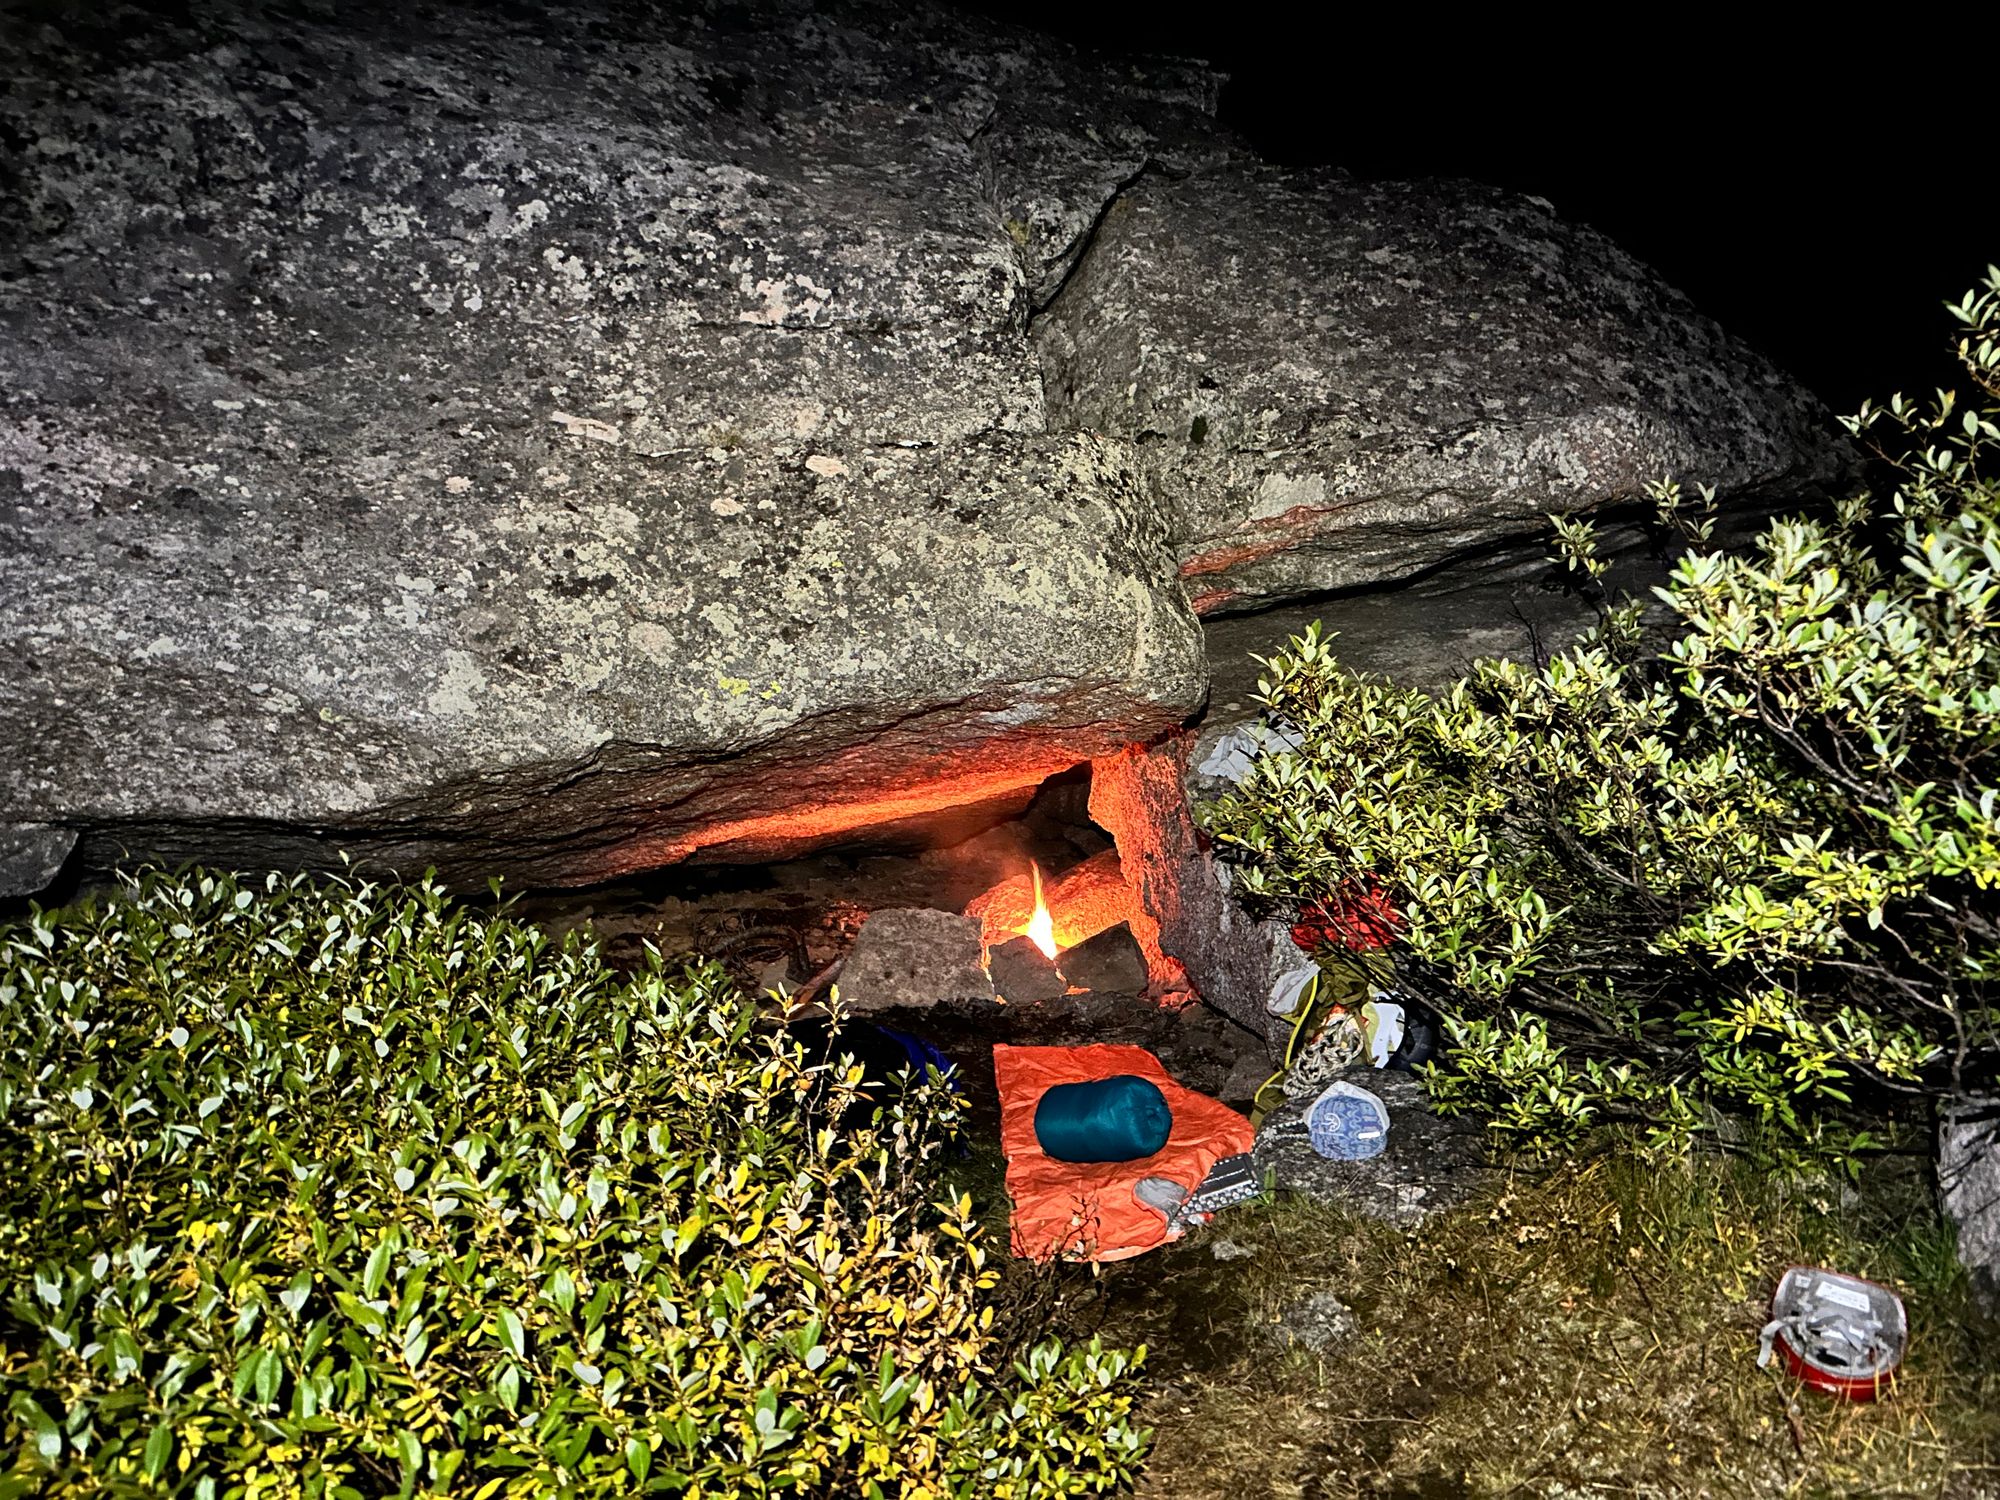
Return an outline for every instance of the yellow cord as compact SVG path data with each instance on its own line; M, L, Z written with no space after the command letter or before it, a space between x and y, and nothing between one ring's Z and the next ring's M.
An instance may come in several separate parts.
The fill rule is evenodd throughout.
M1317 1002L1320 975L1317 971L1302 989L1299 999L1298 1017L1294 1022L1284 1053L1281 1066L1260 1085L1253 1095L1253 1112L1260 1121L1264 1111L1261 1101L1263 1093L1289 1071L1294 1061L1294 1055L1301 1034Z

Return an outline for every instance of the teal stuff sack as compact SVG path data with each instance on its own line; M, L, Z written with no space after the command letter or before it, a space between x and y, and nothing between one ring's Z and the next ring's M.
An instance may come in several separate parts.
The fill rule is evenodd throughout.
M1166 1146L1172 1126L1172 1111L1158 1085L1140 1076L1126 1074L1099 1080L1053 1085L1040 1097L1035 1110L1034 1129L1038 1146L1051 1159L1075 1163L1123 1162L1149 1157Z

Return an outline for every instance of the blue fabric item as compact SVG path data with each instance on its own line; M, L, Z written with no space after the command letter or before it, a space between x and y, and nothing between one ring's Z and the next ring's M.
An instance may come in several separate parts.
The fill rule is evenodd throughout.
M1387 1146L1388 1122L1386 1109L1376 1095L1344 1082L1336 1082L1320 1095L1307 1112L1307 1123L1313 1148L1321 1157L1337 1160L1361 1160L1381 1155Z
M1165 1147L1172 1129L1172 1113L1163 1093L1153 1081L1129 1073L1096 1080L1055 1085L1044 1092L1036 1106L1033 1131L1043 1153L1055 1160L1076 1163L1124 1162L1149 1157Z
M927 1067L935 1069L943 1081L953 1089L954 1093L964 1093L955 1067L938 1048L923 1038L877 1023L865 1023L901 1047L908 1059L913 1078L920 1079Z

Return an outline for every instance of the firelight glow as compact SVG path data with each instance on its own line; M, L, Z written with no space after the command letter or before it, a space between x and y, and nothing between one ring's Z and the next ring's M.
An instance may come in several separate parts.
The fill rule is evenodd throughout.
M1044 898L1042 880L1038 865L1031 862L1034 900L1033 911L1024 934L1052 961L1057 955L1052 916Z

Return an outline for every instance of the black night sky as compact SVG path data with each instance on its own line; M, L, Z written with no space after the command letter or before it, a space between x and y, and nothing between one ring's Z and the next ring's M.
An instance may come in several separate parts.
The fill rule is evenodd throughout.
M1203 56L1231 75L1220 116L1268 159L1291 165L1330 165L1375 178L1464 177L1546 197L1564 214L1605 231L1843 412L1898 389L1915 392L1952 379L1951 324L1940 303L1965 291L2000 254L2000 157L1990 141L1994 79L1981 75L1978 53L1889 10L1860 25L1802 15L1782 31L1745 9L1740 28L1690 24L1666 10L1608 10L1594 27L1584 12L1538 30L1529 13L1510 9L1477 23L1426 6L1327 8L1303 30L1304 7L1247 4L1180 11L1131 5L995 0L974 9L1100 50Z

